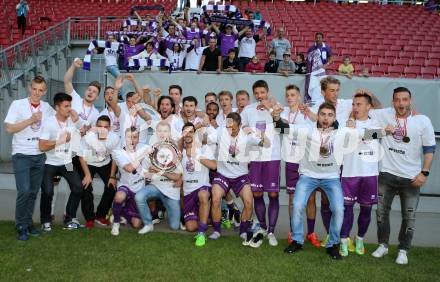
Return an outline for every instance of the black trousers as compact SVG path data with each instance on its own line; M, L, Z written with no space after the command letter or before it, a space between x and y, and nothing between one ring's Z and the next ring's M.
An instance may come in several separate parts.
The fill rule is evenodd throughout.
M101 218L105 218L111 208L116 191L115 187L108 187L108 183L110 176L111 170L111 166L112 162L104 166L99 167L88 165L89 171L93 180L95 174L98 174L101 179L104 183L104 191L102 195L101 200L97 208L95 217L94 204L93 188L91 184L83 189L81 197L81 208L86 221L94 220L96 217ZM82 180L84 176L78 157L75 157L73 160L74 165L77 169Z
M83 187L82 189L81 179L78 172L74 167L73 171L67 171L65 165L57 166L46 164L45 165L42 186L42 190L40 202L40 213L41 223L46 223L52 221L51 214L51 210L54 191L54 182L53 180L54 176L60 176L66 179L70 188L71 192L67 203L64 222L66 223L70 221L74 218L76 218L76 212L78 208L81 198Z
M22 35L24 35L26 27L26 17L23 15L17 17L17 21L18 29L21 29L22 33Z

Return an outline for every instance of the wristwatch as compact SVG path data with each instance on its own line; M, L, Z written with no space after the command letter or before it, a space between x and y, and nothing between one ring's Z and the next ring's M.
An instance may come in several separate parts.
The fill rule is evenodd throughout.
M430 173L429 171L423 171L422 169L421 173L426 177L428 177Z

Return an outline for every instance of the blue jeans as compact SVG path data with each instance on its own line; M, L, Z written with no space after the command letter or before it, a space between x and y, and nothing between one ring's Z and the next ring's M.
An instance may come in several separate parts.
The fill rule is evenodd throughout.
M44 164L46 159L45 154L33 155L26 155L18 153L12 156L12 160L15 177L17 192L15 218L17 228L26 228L32 224L32 219L36 198L41 186L43 178Z
M339 244L339 236L343 221L344 211L344 200L340 180L339 178L329 179L319 179L313 178L303 175L301 175L297 184L294 196L294 200L292 208L291 227L292 228L293 240L297 241L300 244L304 244L304 212L308 199L313 191L318 187L322 189L327 195L332 213L331 222L330 220L329 240L326 247L330 247L335 244Z
M162 193L155 185L149 184L136 193L135 199L138 210L144 225L152 225L152 217L147 201L153 199L160 199L164 205L167 212L169 225L172 230L178 230L180 225L180 212L181 214L180 205L180 201L171 199Z
M110 66L106 66L107 73L108 71L115 79L121 74L119 69L117 65L112 65Z

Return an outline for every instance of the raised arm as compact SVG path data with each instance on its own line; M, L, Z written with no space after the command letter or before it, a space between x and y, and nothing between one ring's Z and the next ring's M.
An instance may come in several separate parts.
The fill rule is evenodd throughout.
M64 86L66 94L71 95L74 89L72 83L74 74L75 74L76 69L80 68L82 64L82 60L78 58L75 58L72 64L66 72L64 78Z

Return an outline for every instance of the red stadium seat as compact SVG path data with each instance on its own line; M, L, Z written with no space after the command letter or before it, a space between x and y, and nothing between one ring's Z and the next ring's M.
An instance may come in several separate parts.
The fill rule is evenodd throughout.
M409 66L404 68L404 72L406 77L415 78L421 74L421 67L415 66Z
M425 62L424 66L425 64L425 66L438 67L440 66L440 59L426 59Z
M429 53L428 58L431 59L440 59L440 53Z
M387 69L386 66L381 66L375 65L371 67L371 71L372 75L377 76L383 76L385 73Z
M363 63L366 64L370 64L374 65L378 64L378 61L379 57L366 57L363 59Z
M378 63L380 65L392 65L393 61L393 59L391 58L379 58Z
M387 72L390 75L394 77L399 77L403 74L404 70L404 66L389 66Z
M410 59L409 66L423 66L425 63L425 59L420 58L416 58L411 60Z
M408 58L396 58L395 60L394 58L393 65L400 66L407 66L409 63L410 59Z
M436 75L437 70L436 67L422 67L421 69L421 73L423 78L427 78L431 79L435 77Z

